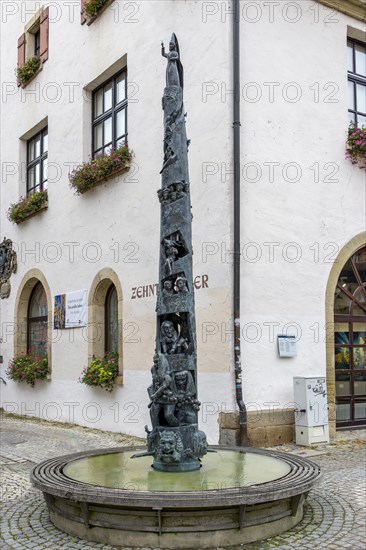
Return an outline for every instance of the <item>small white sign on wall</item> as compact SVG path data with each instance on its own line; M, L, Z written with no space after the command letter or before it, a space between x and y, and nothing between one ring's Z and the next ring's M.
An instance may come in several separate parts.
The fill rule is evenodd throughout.
M297 354L296 341L296 337L294 336L282 335L278 335L278 348L279 356L282 357L295 357Z

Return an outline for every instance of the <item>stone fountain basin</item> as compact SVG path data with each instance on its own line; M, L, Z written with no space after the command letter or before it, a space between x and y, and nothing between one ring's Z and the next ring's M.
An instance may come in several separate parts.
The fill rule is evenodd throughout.
M154 471L151 467L152 457L130 459L133 454L145 451L144 447L121 447L77 453L47 460L36 466L31 473L32 484L43 492L52 521L59 529L86 540L128 547L200 548L249 543L282 533L296 525L303 518L303 505L308 493L321 477L319 466L307 459L284 453L246 448L210 447L211 452L202 459L202 468L194 472L171 473Z

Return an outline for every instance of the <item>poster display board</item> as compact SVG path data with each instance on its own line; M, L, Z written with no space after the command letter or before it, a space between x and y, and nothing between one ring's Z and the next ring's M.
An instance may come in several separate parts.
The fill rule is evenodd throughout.
M81 290L55 296L54 301L54 329L62 329L86 326L87 322L87 290Z

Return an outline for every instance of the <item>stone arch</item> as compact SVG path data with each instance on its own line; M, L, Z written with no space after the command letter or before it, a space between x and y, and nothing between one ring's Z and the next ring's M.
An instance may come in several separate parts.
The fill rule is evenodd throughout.
M104 356L105 346L105 303L108 290L112 284L116 287L118 302L118 335L119 375L117 383L122 384L123 352L122 321L123 294L122 289L118 276L115 271L109 268L105 268L98 272L93 281L89 292L88 303L88 324L93 334L89 339L88 352L89 360L94 356L100 358Z
M335 384L335 371L334 366L335 362L334 347L334 297L337 283L343 268L346 263L353 254L366 245L366 233L362 232L350 240L340 251L331 268L326 289L325 304L326 326L326 367L327 389L329 416L329 428L331 437L335 437L336 427L335 400L336 389Z
M25 274L18 289L17 296L16 295L14 316L15 326L14 349L14 355L22 354L27 352L27 328L28 306L31 294L37 283L41 283L46 294L47 300L48 325L47 332L47 350L49 367L52 368L52 297L49 285L44 275L39 269L33 268Z

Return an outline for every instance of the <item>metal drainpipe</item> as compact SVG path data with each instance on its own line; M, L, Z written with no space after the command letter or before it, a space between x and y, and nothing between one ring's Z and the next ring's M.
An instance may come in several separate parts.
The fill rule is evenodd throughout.
M240 320L240 261L241 257L240 240L240 125L241 127L240 118L240 0L234 0L233 5L233 66L234 96L233 115L234 113L233 132L234 174L234 274L233 286L234 312L234 346L236 398L239 410L240 420L240 445L247 445L247 413L245 404L243 400L242 383L241 353L240 346L241 327Z

